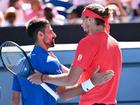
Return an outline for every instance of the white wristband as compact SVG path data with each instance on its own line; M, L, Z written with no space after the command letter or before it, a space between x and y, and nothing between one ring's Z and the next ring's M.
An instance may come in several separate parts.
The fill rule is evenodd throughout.
M87 92L95 87L92 83L90 79L87 80L81 84L82 88L85 92Z

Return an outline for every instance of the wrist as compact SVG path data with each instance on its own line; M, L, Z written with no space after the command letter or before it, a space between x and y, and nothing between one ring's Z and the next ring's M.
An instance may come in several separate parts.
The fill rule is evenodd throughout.
M42 74L41 73L41 77L39 78L41 78L41 82L44 83L45 83L44 76L46 75Z
M82 88L85 92L87 92L94 88L95 87L93 83L92 83L90 79L87 80L81 84Z

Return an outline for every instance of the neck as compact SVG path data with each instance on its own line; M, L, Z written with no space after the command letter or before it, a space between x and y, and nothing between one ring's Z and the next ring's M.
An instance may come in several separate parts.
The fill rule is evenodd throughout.
M89 32L89 34L94 34L98 32L106 32L104 28L100 29L99 29Z
M48 51L49 47L47 46L43 43L38 43L37 41L36 45L38 45L45 50Z

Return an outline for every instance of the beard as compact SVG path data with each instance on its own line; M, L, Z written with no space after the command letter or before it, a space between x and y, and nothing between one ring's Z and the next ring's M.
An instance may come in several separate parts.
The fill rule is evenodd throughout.
M50 43L50 47L54 47L55 45L55 39L53 39Z
M52 41L47 40L49 39L44 39L43 41L46 46L50 47L54 47L55 45L55 39L52 39Z
M89 29L88 31L87 27L82 27L85 35L86 37L89 32Z

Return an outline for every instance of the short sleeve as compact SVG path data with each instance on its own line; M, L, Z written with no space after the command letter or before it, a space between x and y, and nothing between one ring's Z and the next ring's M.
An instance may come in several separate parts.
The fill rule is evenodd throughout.
M86 69L90 66L93 60L95 55L96 55L97 50L97 46L96 43L93 43L95 42L90 40L92 39L84 39L80 41L78 45L74 59L72 65L75 66L82 67L80 68Z
M18 77L14 76L13 79L13 83L12 90L15 91L19 91L20 93L21 89L19 82Z

